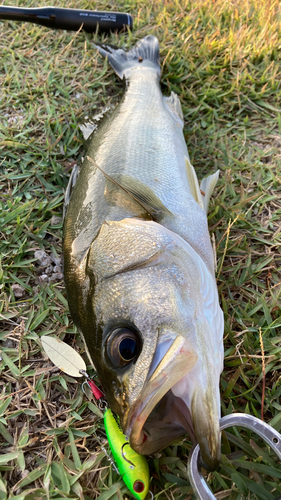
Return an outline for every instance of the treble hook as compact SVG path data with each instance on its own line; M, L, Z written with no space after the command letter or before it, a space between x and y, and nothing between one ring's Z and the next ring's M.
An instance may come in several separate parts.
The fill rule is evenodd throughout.
M224 430L226 428L234 426L239 426L247 428L253 431L261 437L271 448L281 460L281 434L269 425L255 417L250 415L239 413L228 415L220 419L220 430ZM200 471L200 450L199 445L196 445L189 455L188 466L188 474L191 485L198 499L199 500L217 500L209 488Z

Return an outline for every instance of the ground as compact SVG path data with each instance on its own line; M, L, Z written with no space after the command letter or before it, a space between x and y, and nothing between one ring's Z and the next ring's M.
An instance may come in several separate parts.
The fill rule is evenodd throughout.
M217 281L221 304L225 315L225 366L221 381L222 415L238 411L262 418L276 429L281 430L280 336L281 250L281 72L280 68L281 28L280 3L275 0L225 0L171 1L101 0L95 7L99 9L130 12L134 18L133 33L110 36L49 30L33 24L0 21L1 84L0 119L1 284L0 445L0 500L11 499L23 500L72 498L114 500L130 497L128 491L107 460L101 445L107 446L100 412L92 400L83 394L80 382L66 376L49 361L41 348L40 336L54 334L73 346L87 360L82 341L69 315L62 275L62 214L64 194L70 171L85 153L80 125L110 104L115 106L122 94L122 84L94 48L92 41L104 39L117 45L128 47L147 34L158 35L161 50L162 92L168 96L172 90L179 95L184 114L186 139L192 161L200 179L207 173L220 169L220 179L211 202L209 217L210 234L217 257ZM274 455L257 436L241 429L230 429L222 435L223 458L220 470L207 476L208 482L217 499L240 500L273 500L281 497L281 470ZM194 498L186 473L187 456L192 445L185 439L148 459L152 478L151 489L157 499L184 500ZM95 8L92 4L83 0L67 3L68 7ZM66 7L65 3L57 1L55 5ZM24 6L36 6L27 0Z

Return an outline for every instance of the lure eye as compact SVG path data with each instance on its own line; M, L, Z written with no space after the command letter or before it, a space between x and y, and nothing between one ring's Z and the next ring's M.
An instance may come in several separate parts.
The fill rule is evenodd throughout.
M115 366L124 366L132 362L139 355L141 348L141 344L139 336L137 333L130 329L125 327L119 328L113 331L108 340L108 345L107 349L109 357Z
M134 482L133 487L133 488L136 493L140 493L144 491L145 486L143 482L139 480L138 480Z

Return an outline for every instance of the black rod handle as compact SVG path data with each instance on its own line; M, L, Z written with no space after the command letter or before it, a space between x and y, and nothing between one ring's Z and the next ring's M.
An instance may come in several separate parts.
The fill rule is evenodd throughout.
M133 19L130 14L117 12L105 12L86 10L49 7L31 8L25 8L0 5L0 19L19 21L25 21L45 26L53 29L78 30L83 23L83 29L88 32L95 32L98 26L100 32L120 31L128 29L132 30L133 24Z

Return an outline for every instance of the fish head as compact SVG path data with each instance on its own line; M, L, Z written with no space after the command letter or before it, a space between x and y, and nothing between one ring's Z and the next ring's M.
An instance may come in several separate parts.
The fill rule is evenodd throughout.
M88 319L83 328L83 318L80 318L81 328L92 360L96 368L112 410L119 415L121 427L129 438L131 447L141 454L150 454L164 447L188 432L192 440L199 443L203 461L210 470L217 467L220 457L220 436L219 423L220 413L219 378L222 367L222 315L219 307L215 280L196 253L182 238L155 222L135 219L125 219L104 223L92 244L84 264L85 274L85 318L91 316L94 324L90 332Z

